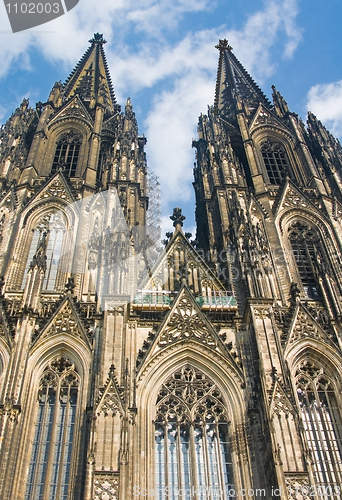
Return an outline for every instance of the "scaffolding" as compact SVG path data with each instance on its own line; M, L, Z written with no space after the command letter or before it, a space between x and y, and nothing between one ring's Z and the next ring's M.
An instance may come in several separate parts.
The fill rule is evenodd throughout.
M161 213L160 190L160 184L158 176L152 171L148 171L147 176L147 193L149 200L148 208L146 218L146 235L151 239L153 243L159 243L161 239Z

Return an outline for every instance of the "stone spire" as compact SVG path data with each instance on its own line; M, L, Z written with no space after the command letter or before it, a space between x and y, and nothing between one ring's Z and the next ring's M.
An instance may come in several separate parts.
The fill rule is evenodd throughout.
M68 99L77 93L82 97L84 101L89 102L90 107L93 107L98 100L108 108L114 110L117 106L116 100L103 46L106 42L101 34L95 33L92 39L89 40L90 46L71 72L64 85L64 99Z
M226 39L220 41L216 47L220 52L217 75L214 108L217 113L228 118L236 113L234 112L243 106L250 112L256 109L260 102L271 109L272 106L270 102L246 70L232 52L232 48Z

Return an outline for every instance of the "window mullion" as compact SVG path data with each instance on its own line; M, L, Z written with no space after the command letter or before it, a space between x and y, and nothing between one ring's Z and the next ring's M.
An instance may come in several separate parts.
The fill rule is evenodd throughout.
M168 470L169 464L168 458L169 454L168 449L169 444L168 433L168 425L166 422L164 428L164 433L165 437L164 439L165 447L164 445L165 459L165 486L167 487L169 484L169 468Z
M45 482L42 500L52 500L50 496L50 489L52 466L52 462L54 450L54 444L56 440L57 424L60 405L59 399L60 389L60 382L59 380L56 389L55 400L55 404L52 422L51 429L51 436L49 446L49 450L48 454L46 471L45 478Z
M198 500L197 492L198 486L199 488L198 473L196 463L196 446L194 432L194 427L193 422L191 422L189 427L190 435L190 447L191 467L192 479L196 493L195 494L195 500Z
M206 498L208 499L212 499L212 492L210 486L211 486L210 467L210 460L208 448L208 440L205 421L204 421L202 425L203 450L204 460L204 467L206 479L206 482L209 492L207 490Z
M49 412L49 387L48 384L45 388L45 399L43 412L43 416L40 429L37 436L37 449L38 447L36 458L37 456L37 463L34 469L34 473L32 479L32 495L33 499L39 485L38 484L38 476L40 469L39 464L42 458L43 441L42 436L44 439L44 432L46 429L46 425Z
M67 398L66 408L64 417L64 421L60 421L63 429L62 436L62 444L59 462L58 469L59 467L58 474L56 493L56 498L59 499L60 497L60 493L62 481L63 471L63 465L65 458L64 456L66 448L68 427L70 408L70 385L68 385Z
M321 443L322 455L322 462L324 474L324 484L330 484L332 479L331 475L331 471L329 463L329 460L331 456L329 443L329 439L326 428L327 422L324 413L322 412L321 403L322 403L318 392L314 386L315 399L317 404L316 405L315 418L316 418L319 436L319 442Z
M52 244L53 246L51 250L51 256L47 255L48 264L46 269L45 276L45 282L44 289L47 290L49 281L52 263L53 258L53 254L55 242L55 237L53 243L52 240L52 232L48 232L47 244L46 249L47 249L46 253L49 254L50 252L49 246ZM55 231L53 231L54 236L56 235Z
M225 480L224 478L223 467L221 452L220 445L220 438L219 425L216 421L215 426L215 432L216 438L214 442L215 442L215 448L217 464L219 478L219 482L222 486L223 492L224 490L223 499L227 498L226 497Z
M335 471L336 477L336 483L341 485L342 481L342 474L341 468L342 466L341 447L342 444L338 430L338 423L336 420L336 414L334 408L331 403L335 400L335 404L337 404L335 397L332 402L328 392L325 392L326 399L328 404L329 411L331 424L330 434L332 435L332 440L335 444L333 452L333 466ZM336 429L336 432L333 430Z
M318 409L320 416L322 420L322 431L324 435L324 440L326 444L326 458L328 481L330 484L334 484L336 481L336 473L334 465L335 458L332 446L332 442L334 442L334 433L331 432L330 426L332 425L331 418L331 414L325 410L322 406L324 403L319 396L318 392L318 398L319 404Z
M317 477L320 483L326 484L327 477L326 464L326 454L324 448L325 443L322 435L321 428L322 421L317 406L318 408L319 401L315 392L314 393L314 397L315 401L309 407L310 411L309 412L311 422L312 420L313 437L316 449L316 456L315 465Z
M183 489L184 487L183 483L182 472L184 465L184 460L182 460L182 456L180 432L180 425L178 421L177 424L176 445L177 460L178 462L178 484L179 488Z

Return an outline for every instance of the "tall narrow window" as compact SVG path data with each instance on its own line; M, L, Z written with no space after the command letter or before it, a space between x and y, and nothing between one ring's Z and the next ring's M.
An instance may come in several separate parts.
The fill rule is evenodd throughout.
M284 147L281 143L277 142L266 141L261 144L261 151L268 176L269 182L274 185L280 185L285 179L287 175L290 175L289 164L287 156Z
M97 172L97 182L101 182L103 174L109 167L110 163L111 150L111 146L110 143L106 142L102 142L101 144L98 163Z
M156 493L158 500L171 499L178 499L181 490L184 498L191 498L192 487L196 488L198 500L205 500L219 497L226 500L235 498L233 481L232 466L228 443L228 420L225 407L219 390L215 384L202 373L187 364L180 370L175 373L163 384L158 396L155 426L155 447Z
M317 494L320 499L341 499L342 469L342 426L341 415L333 384L320 368L306 361L301 364L296 373L297 392L307 441L311 456L317 489Z
M74 432L79 382L79 378L73 365L68 359L61 357L55 359L44 371L39 387L37 405L38 406L32 450L25 496L25 500L39 500L45 498L51 500L67 500L70 481L70 474L72 451L74 439Z
M321 298L321 292L318 280L318 274L322 259L322 252L320 238L316 231L314 230L308 225L298 221L292 225L289 231L289 236L299 275L305 296L309 298L317 299Z
M75 177L76 175L77 164L81 145L82 141L82 136L71 131L60 136L56 145L56 149L51 172L53 174L59 169L57 168L62 168L63 172L70 177Z
M41 218L34 229L30 248L22 284L22 288L25 287L27 279L27 274L35 254L44 236L46 239L46 269L43 284L43 290L54 291L56 284L57 274L60 262L63 242L65 231L65 222L60 214L61 213L53 214L50 213Z

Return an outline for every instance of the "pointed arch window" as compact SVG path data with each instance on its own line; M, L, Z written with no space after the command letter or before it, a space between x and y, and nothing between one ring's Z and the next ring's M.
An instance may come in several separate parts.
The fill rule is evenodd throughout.
M157 500L172 499L179 499L181 489L185 498L191 498L192 487L196 488L198 500L204 500L219 497L226 500L235 498L232 467L228 437L228 428L229 422L219 388L201 372L187 365L173 374L163 385L158 394L155 427L155 460L156 482L156 496Z
M287 175L290 175L289 163L287 155L284 146L279 142L274 142L269 140L262 143L260 148L264 162L270 184L275 185L280 185L285 179Z
M323 256L320 238L316 231L309 225L298 221L292 225L289 231L289 239L291 244L303 290L306 297L314 299L321 299L321 291L318 279L319 268L323 260Z
M297 393L303 421L305 435L311 456L318 494L321 485L321 494L319 498L326 500L331 498L340 499L340 487L342 483L342 423L340 410L336 395L335 387L323 369L305 360L296 371L296 379Z
M62 356L53 360L44 371L40 383L38 394L36 419L34 435L25 496L25 500L38 500L44 498L51 500L67 500L71 476L70 476L72 453L74 441L76 415L79 385L79 377L73 364L67 359Z
M57 172L58 168L62 168L63 172L70 177L75 177L76 175L77 166L81 144L82 144L82 135L71 131L72 132L65 133L60 136L57 142L51 173L51 174L55 174Z
M111 150L111 144L105 141L101 143L97 171L96 175L97 177L97 182L101 183L104 172L108 169L110 164Z
M57 274L60 266L64 237L66 229L64 220L60 213L54 214L50 213L41 218L38 222L33 232L30 248L26 265L22 285L24 289L27 281L27 274L34 262L37 251L41 246L44 239L45 256L42 257L45 258L45 273L42 290L53 291L56 287Z

